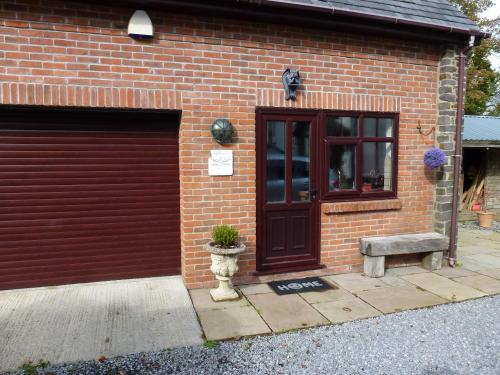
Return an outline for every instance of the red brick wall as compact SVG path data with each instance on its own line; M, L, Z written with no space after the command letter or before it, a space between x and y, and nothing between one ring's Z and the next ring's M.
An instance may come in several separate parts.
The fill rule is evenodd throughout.
M255 197L255 106L391 111L400 111L400 130L398 195L402 208L396 210L322 214L321 260L331 270L343 272L359 268L362 261L359 251L358 238L364 236L430 231L432 227L433 181L425 172L421 161L423 152L433 140L419 135L415 129L419 120L425 130L436 124L436 105L438 48L428 44L338 33L220 19L200 18L150 11L156 31L154 41L138 42L126 36L127 21L134 9L103 7L68 2L5 0L0 3L0 103L100 107L165 108L182 110L180 138L181 210L182 221L183 273L188 287L206 286L214 279L209 269L209 258L202 248L215 224L225 223L237 226L249 250L241 257L239 281L251 280L255 265ZM218 117L229 118L237 130L237 138L230 147L235 153L234 177L209 177L207 171L208 151L220 147L212 140L208 126ZM281 75L286 66L300 69L305 90L300 91L296 102L285 101L282 90Z

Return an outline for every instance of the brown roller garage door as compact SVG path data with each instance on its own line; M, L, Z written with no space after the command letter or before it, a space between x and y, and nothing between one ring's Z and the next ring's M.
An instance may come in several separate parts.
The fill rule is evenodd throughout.
M46 110L0 107L0 289L178 274L180 270L178 139L179 114L170 112L117 112Z

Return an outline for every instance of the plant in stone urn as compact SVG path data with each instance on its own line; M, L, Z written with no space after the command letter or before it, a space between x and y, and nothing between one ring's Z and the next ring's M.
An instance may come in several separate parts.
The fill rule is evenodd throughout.
M247 247L243 244L238 242L238 231L233 227L226 225L221 225L214 228L212 235L212 241L204 246L205 250L211 253L211 257L212 263L210 269L215 275L217 280L219 280L219 284L218 288L209 291L214 301L224 301L238 299L239 295L233 288L231 282L231 278L238 270L237 262L238 260L238 255L244 252Z

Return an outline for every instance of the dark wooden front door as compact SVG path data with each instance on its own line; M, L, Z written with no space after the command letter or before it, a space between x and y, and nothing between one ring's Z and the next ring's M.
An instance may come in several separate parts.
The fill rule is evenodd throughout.
M281 272L308 269L318 267L319 263L318 236L319 232L316 195L318 163L316 139L317 126L316 115L281 113L257 113L258 195L258 230L257 269L261 272Z

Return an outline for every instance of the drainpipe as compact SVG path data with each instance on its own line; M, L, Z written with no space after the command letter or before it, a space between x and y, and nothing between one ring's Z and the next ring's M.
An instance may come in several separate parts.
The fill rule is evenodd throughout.
M459 190L459 182L462 157L462 136L464 108L464 95L465 67L468 50L469 51L474 45L475 36L471 36L469 40L469 45L460 52L459 59L458 82L457 104L456 119L455 144L453 182L452 211L448 262L450 267L455 267L457 248L458 216Z

